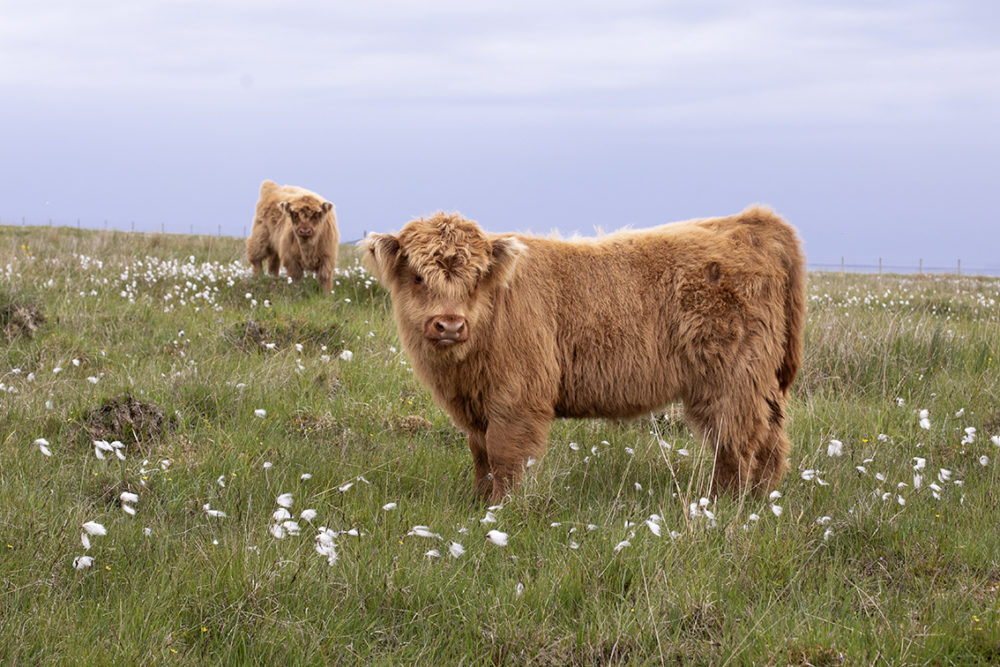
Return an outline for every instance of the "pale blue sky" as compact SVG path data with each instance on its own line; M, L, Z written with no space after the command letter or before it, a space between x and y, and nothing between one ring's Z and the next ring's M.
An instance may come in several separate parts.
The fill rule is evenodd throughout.
M735 212L754 201L770 204L801 230L810 263L850 263L943 266L1000 269L1000 9L993 1L833 2L468 1L395 2L131 1L0 2L0 221L61 224L157 230L241 235L249 226L260 180L267 178L315 189L336 204L343 240L400 228L409 218L441 209L458 210L494 231L585 233Z

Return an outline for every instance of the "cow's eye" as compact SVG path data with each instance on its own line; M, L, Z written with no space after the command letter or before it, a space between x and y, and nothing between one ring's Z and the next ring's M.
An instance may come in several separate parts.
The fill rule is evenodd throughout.
M423 283L423 277L418 274L413 274L413 282L414 284L419 285Z

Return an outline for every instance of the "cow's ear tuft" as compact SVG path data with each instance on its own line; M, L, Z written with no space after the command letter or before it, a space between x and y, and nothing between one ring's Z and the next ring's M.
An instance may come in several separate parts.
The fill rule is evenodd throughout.
M388 282L393 274L395 264L398 258L400 246L399 240L391 234L380 234L372 232L358 244L365 252L363 258L363 265L384 285L388 286Z
M527 246L515 237L509 236L500 238L492 242L492 260L490 268L490 275L502 287L508 287L513 278L518 258L527 251Z
M321 206L322 212L324 214L328 212L333 208L333 204L331 202L325 201L324 201Z

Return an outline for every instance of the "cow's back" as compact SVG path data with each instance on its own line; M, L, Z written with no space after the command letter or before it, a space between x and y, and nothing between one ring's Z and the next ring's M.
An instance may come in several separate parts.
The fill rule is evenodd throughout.
M715 372L746 354L773 357L776 365L783 351L770 343L769 327L784 327L784 299L790 253L798 253L793 230L768 210L753 208L735 216L670 224L648 230L619 232L595 240L567 241L521 237L528 248L499 315L501 329L506 321L532 321L544 340L535 351L512 348L501 353L542 355L558 365L560 377L555 413L567 417L630 417L655 409L687 393L692 383L710 381ZM529 317L518 311L532 310Z

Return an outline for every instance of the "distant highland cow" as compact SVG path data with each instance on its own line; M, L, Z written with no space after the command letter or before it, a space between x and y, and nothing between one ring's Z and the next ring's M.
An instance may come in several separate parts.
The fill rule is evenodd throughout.
M251 233L246 243L247 260L251 264L254 274L259 274L266 260L269 273L277 276L282 265L293 280L300 280L305 271L314 271L323 288L328 291L332 288L332 277L337 261L339 236L333 204L311 191L294 186L280 186L269 180L262 182Z
M496 503L516 484L529 458L543 455L553 418L634 417L683 399L687 421L716 452L712 491L771 490L785 474L790 446L784 427L784 404L800 364L805 310L803 258L795 230L769 209L753 206L734 216L674 223L646 230L617 232L600 238L570 241L484 233L475 222L444 212L409 222L398 235L372 233L363 243L367 265L390 291L399 334L418 377L460 428L468 432L477 490Z

